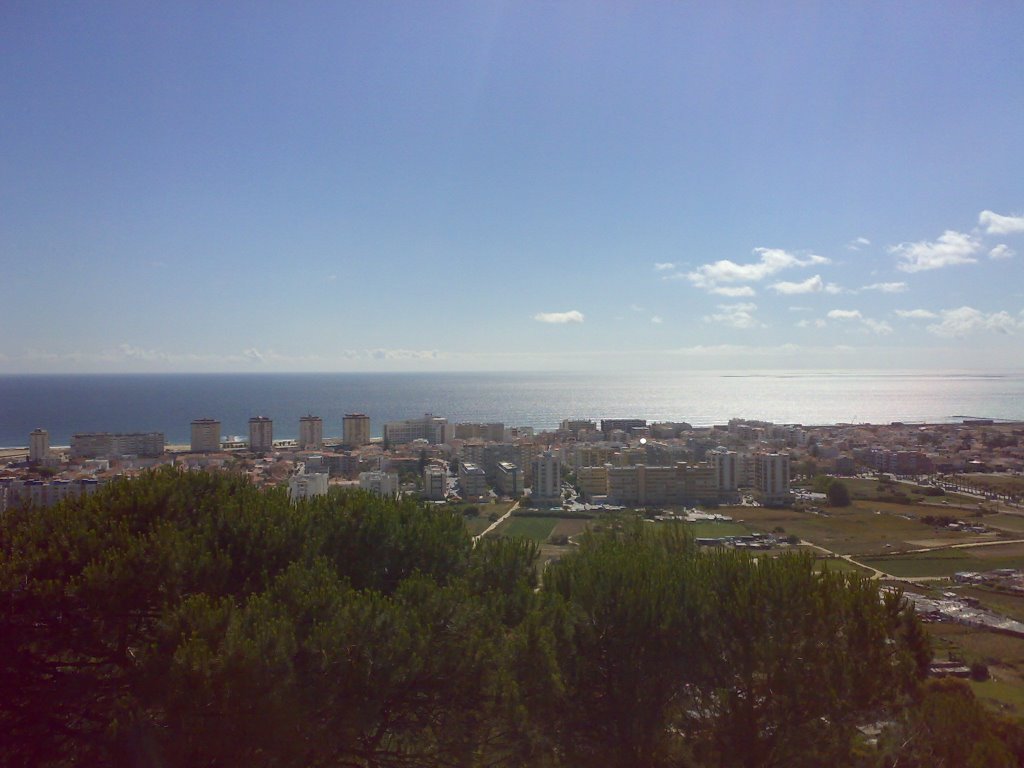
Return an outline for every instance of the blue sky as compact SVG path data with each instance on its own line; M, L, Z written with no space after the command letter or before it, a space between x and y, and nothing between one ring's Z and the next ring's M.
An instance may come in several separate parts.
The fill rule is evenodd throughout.
M1018 3L705 3L463 3L3 3L0 19L0 372L873 368L1020 368L1024 328L1024 6Z

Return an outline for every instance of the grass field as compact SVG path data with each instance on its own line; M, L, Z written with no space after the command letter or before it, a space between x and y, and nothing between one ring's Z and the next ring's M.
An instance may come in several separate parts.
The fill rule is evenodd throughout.
M696 537L701 538L715 538L729 536L745 535L750 533L750 529L743 525L733 522L720 522L702 521L694 523L684 523L686 529ZM671 525L676 523L665 523Z
M464 518L467 530L473 536L479 535L481 533L492 523L486 516L478 516L480 517Z
M1024 538L1024 515L1009 514L1001 513L1002 514L990 515L985 517L981 520L984 524L994 526L1015 532L1020 532Z
M1024 568L1024 548L1020 545L997 546L968 549L949 549L932 552L888 556L859 558L863 563L897 577L935 577L950 576L959 571L983 571L1004 568Z
M963 550L945 550L936 552L887 557L875 557L861 558L861 562L893 576L902 578L951 576L956 572L973 570L977 561Z
M556 525L560 522L558 518L517 517L514 515L497 529L494 534L503 536L528 538L541 543L546 542L550 537Z
M726 513L753 529L769 532L781 526L787 534L793 534L838 553L862 556L881 556L929 546L940 546L990 540L997 534L969 534L931 527L920 522L919 517L926 514L940 514L935 509L888 503L858 501L848 508L828 508L822 515L785 509L772 509L745 507L731 507ZM957 515L948 511L941 514Z

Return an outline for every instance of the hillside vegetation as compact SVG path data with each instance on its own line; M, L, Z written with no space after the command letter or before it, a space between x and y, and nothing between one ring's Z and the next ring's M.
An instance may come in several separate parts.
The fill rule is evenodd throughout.
M261 491L238 477L164 470L53 508L9 511L0 524L0 764L11 766L544 766L708 766L933 765L945 758L935 750L956 749L956 765L1016 765L1023 750L1018 726L982 713L966 687L921 685L931 653L918 622L898 595L880 596L875 585L851 573L815 571L813 558L795 555L757 560L736 552L700 553L682 527L630 525L583 538L578 550L537 574L537 543L521 538L482 539L474 548L460 515L349 491L291 505L282 490ZM876 747L864 741L857 726L889 721ZM969 727L972 741L931 739L930 732L955 733Z

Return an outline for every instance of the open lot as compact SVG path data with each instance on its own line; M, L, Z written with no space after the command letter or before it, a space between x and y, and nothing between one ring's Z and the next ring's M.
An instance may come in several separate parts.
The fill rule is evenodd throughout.
M1005 616L1024 622L1024 595L1017 595L978 586L958 587L954 590L962 596L973 598L979 601L983 607Z
M940 546L995 539L999 534L967 534L924 525L916 516L908 514L904 505L888 505L872 502L859 502L848 508L826 508L823 515L792 510L743 507L729 508L725 513L757 530L771 532L777 527L835 552L863 556L883 555L931 546Z
M990 632L954 624L933 623L925 625L933 643L936 659L959 658L966 663L981 662L988 665L992 679L984 682L972 682L971 686L978 697L993 706L1009 714L1024 716L1024 639L1000 633Z
M860 558L863 563L897 577L948 577L959 571L984 571L1002 568L1024 568L1024 544L1009 544L986 547L947 549L932 552Z

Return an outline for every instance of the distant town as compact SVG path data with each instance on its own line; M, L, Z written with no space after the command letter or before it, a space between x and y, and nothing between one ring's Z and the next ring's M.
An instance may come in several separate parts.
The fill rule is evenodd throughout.
M842 477L868 472L910 478L986 473L1021 473L1024 468L1024 425L988 419L968 419L958 424L844 424L829 426L782 425L736 418L718 426L696 427L684 422L650 423L643 418L565 419L554 432L494 423L453 423L435 414L382 424L381 437L372 437L369 416L348 413L328 438L322 418L311 414L298 419L298 439L274 439L274 421L265 415L249 418L249 436L224 436L217 418L196 418L191 424L190 445L167 445L162 432L73 434L70 446L52 447L45 427L32 431L25 450L7 450L0 473L0 511L26 502L47 507L66 498L92 493L105 482L168 464L184 469L228 470L243 473L259 486L287 486L292 499L326 494L331 487L358 487L384 496L413 495L432 502L489 502L509 498L537 508L611 506L619 507L750 505L785 507L795 503L792 479L823 474ZM1020 501L1013 493L1005 493L1005 501Z

